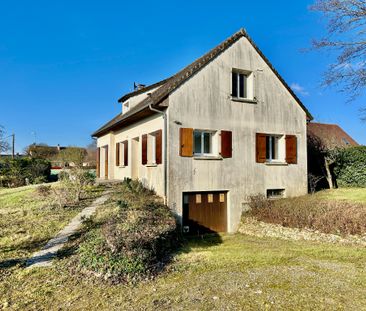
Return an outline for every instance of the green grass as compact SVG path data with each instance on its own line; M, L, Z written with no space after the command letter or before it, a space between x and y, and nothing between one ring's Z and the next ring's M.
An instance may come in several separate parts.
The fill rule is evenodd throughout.
M0 273L0 309L21 310L54 310L58 309L111 310L298 310L366 310L366 248L360 247L253 237L238 234L232 235L209 235L208 237L187 240L163 273L154 279L134 285L114 285L90 275L77 273L73 267L77 256L73 251L78 245L80 239L76 238L68 244L69 250L50 268L38 268L26 270L19 266L4 269ZM33 240L47 236L57 229L70 214L52 216L54 211L48 212L36 198L32 189L19 189L22 191L0 191L0 227L11 242L13 250L4 253L4 245L1 244L0 256L6 259L25 255L30 252L22 250L24 245L32 244ZM97 222L109 216L111 206L108 202L104 207L98 209ZM42 228L48 216L56 222L48 229L37 230L37 224ZM10 238L17 235L25 241L20 246L16 238ZM2 213L10 213L15 208L17 213L13 216ZM16 233L24 227L28 233ZM3 214L8 219L3 221ZM22 216L24 210L27 216ZM316 195L329 195L325 193Z
M72 219L90 200L86 200L76 207L62 208L52 207L47 200L38 196L35 185L11 189L0 189L0 266L20 263L32 253L40 248ZM95 195L90 193L91 198Z
M364 310L366 305L366 248L348 247L300 242L292 242L266 238L256 238L237 234L233 235L211 236L201 239L187 241L181 253L177 255L166 271L154 280L136 285L113 285L89 276L81 276L70 272L68 266L73 258L59 259L58 266L47 269L19 270L8 277L0 287L0 296L4 305L14 309L40 309L133 310L221 310L260 309L287 310L291 309L314 310L344 309L355 310Z
M344 200L354 202L362 203L366 203L366 188L338 188L340 189L326 190L322 191L316 194L318 196L321 198L333 200Z

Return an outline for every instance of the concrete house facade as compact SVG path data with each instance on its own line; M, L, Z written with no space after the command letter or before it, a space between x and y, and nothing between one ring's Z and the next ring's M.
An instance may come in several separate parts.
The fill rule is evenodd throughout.
M311 115L244 30L240 30L209 52L170 78L128 94L121 98L122 112L94 133L98 147L98 176L102 179L121 180L126 177L139 179L163 197L182 223L184 231L192 232L205 230L235 232L249 195L262 194L268 197L292 197L307 193L306 123L312 119Z

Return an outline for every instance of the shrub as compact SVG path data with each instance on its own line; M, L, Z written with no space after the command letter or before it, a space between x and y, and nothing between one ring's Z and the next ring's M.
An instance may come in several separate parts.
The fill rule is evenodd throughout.
M42 197L47 197L51 195L52 191L51 186L49 185L41 185L37 187L37 194Z
M43 159L25 158L16 158L14 159L5 159L0 162L0 174L1 178L2 186L11 187L16 187L25 185L27 180L31 183L39 183L40 179L42 182L47 181L50 175L51 165L49 161Z
M267 200L263 197L256 196L249 200L250 211L247 213L258 220L270 223L279 224L286 227L301 228L307 228L321 231L325 233L344 234L362 234L366 233L366 223L364 220L366 217L366 206L361 204L351 203L343 201L326 201L320 200L315 196L307 196L296 198L281 199L273 201Z
M60 183L59 187L56 188L55 194L60 196L58 201L60 205L63 201L66 205L68 202L74 204L78 203L85 193L88 186L94 183L95 179L94 175L87 170L80 168L77 167L67 170L61 172L59 177Z
M152 275L159 270L161 263L166 261L172 251L177 244L176 222L169 208L163 204L159 198L137 181L126 180L116 188L112 201L116 208L115 212L103 223L99 229L91 231L79 249L80 266L99 274L117 281L127 281L138 280Z
M352 147L342 150L338 157L334 171L336 175L338 186L343 186L366 187L366 146L359 146L355 147Z

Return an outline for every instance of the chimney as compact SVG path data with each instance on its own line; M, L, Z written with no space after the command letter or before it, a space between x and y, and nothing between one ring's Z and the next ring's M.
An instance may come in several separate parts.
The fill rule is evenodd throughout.
M144 84L142 84L134 82L134 91L137 91L142 89L146 87L146 85Z

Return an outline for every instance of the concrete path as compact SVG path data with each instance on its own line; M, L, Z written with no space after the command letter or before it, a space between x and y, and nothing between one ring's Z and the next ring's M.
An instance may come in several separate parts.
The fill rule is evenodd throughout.
M90 217L94 214L98 206L104 203L109 197L109 193L105 192L102 196L96 199L92 204L81 211L78 215L74 217L68 225L56 235L53 239L49 240L47 244L39 251L33 254L33 256L27 260L26 264L27 268L38 267L46 267L52 265L52 260L57 256L57 252L62 249L64 245L72 235L78 231L81 225L83 219Z

